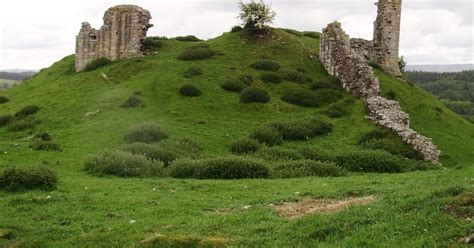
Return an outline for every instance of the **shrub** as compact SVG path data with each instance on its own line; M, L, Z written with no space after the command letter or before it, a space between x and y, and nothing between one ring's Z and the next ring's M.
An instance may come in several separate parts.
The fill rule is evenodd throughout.
M243 83L247 85L248 86L249 86L254 83L253 76L251 75L240 75L238 79Z
M270 97L268 93L265 90L257 88L251 87L250 87L243 89L240 95L240 101L243 103L266 103L270 101Z
M25 118L19 119L14 119L9 123L8 128L11 131L23 131L25 130L34 128L38 123L40 123L34 116L30 116Z
M230 32L233 33L240 32L243 28L241 26L237 25L232 27Z
M9 101L9 99L8 98L4 96L0 96L0 104L3 104Z
M0 127L3 127L7 125L13 120L13 116L9 115L2 115L4 116L0 116Z
M302 72L294 70L285 69L285 70L278 71L281 77L282 78L287 81L298 83L303 83L301 84L307 83L311 83L312 81L312 79L306 74Z
M57 143L53 141L49 140L44 140L40 138L34 138L30 146L33 150L53 151L59 151L61 150L61 146Z
M42 133L35 134L33 138L34 139L40 139L46 141L51 141L52 139L51 135L49 133L45 132L40 132Z
M145 49L148 51L156 51L163 47L164 44L161 37L147 37L144 42Z
M34 105L29 105L24 107L16 113L15 112L14 117L17 119L21 119L26 117L32 115L36 114L40 109L38 106Z
M158 176L163 176L165 173L163 163L149 160L144 155L137 155L122 151L106 151L100 154L90 157L85 163L85 170L93 174L100 175L112 175L122 177L135 177Z
M313 137L326 134L332 131L332 126L330 123L317 119L310 120L306 120L291 122L279 122L271 123L270 126L276 129L282 136L284 140L306 140Z
M84 70L85 72L90 71L92 71L109 64L112 62L110 60L104 57L100 57L102 58L98 58L90 62L85 66Z
M124 139L129 143L140 142L145 143L149 143L158 142L162 140L169 138L166 134L158 124L152 122L149 122L145 123L139 124L130 128L128 132L125 134Z
M195 160L185 159L181 159L173 162L171 166L169 168L169 175L174 178L197 178L200 173L200 169L202 168L199 163L199 162Z
M209 45L204 43L202 43L186 48L178 57L179 60L183 60L187 61L192 60L201 60L211 58L216 55L217 55L217 52L211 49L210 49Z
M292 29L280 29L283 31L288 33L299 37L303 36L304 35L300 32L296 30Z
M268 146L272 146L279 145L282 143L282 135L275 128L269 127L263 127L259 129L258 129L251 133L250 137L255 140L259 142Z
M329 89L334 89L336 90L341 89L340 83L335 79L334 80L330 80L318 79L319 80L314 80L313 83L310 84L310 89L312 90Z
M278 74L274 73L266 73L261 76L261 80L266 83L269 83L278 84L282 82L283 82L283 80Z
M340 117L348 113L349 106L355 102L353 98L348 98L343 101L331 104L325 112L329 117L334 118Z
M358 144L360 145L368 141L375 139L381 139L388 138L390 134L387 130L381 129L375 129L373 130L363 134L358 140L357 143Z
M163 162L165 166L169 166L178 156L174 152L170 151L164 147L155 144L137 143L133 143L127 145L122 148L122 150L133 154L140 155L144 156L150 160L155 161L159 161Z
M383 68L378 64L372 61L373 62L369 62L369 66L370 66L375 69L382 70L383 72Z
M196 86L188 84L185 85L184 85L179 89L179 93L183 95L183 96L192 97L196 97L202 95L202 93Z
M221 85L221 89L222 88L225 90L233 92L240 92L244 89L247 88L247 85L241 81L239 80L229 80L225 82Z
M131 96L120 106L123 108L135 108L140 107L142 106L142 102L139 98L135 96Z
M318 32L307 31L303 32L303 34L304 36L316 39L319 39L320 37L320 33Z
M183 139L179 140L166 140L160 141L157 145L161 148L167 151L174 153L177 157L184 158L198 158L203 149L196 143L190 140L186 139Z
M304 107L319 107L336 101L343 97L340 92L330 89L325 89L317 91L312 91L307 89L299 88L293 88L285 91L281 99L286 102L296 105Z
M267 60L264 60L253 63L251 66L252 68L258 70L275 71L279 70L281 67L279 64L273 61Z
M250 139L242 139L244 140L239 140L232 143L230 149L232 153L236 154L240 154L253 153L257 151L260 147L260 145L256 140Z
M18 168L13 167L9 168L5 168L0 175L0 188L10 191L29 190L37 189L44 190L50 190L55 189L58 179L56 173L49 169L45 167L25 168Z
M179 41L190 42L198 42L202 40L193 35L188 35L186 36L179 36L175 38L175 39Z
M389 90L387 93L387 98L391 100L395 100L396 98L396 94L393 90Z
M421 155L406 144L402 143L400 140L396 140L385 138L380 139L371 139L361 144L361 147L372 150L383 150L388 152L392 154L402 156L411 159L420 160L423 158Z
M298 160L303 159L303 156L299 153L297 151L285 149L278 147L263 147L256 152L256 156L266 160L278 161L285 160Z
M203 74L202 70L200 68L196 67L191 67L187 69L183 74L184 77L187 78L192 78Z
M239 5L240 11L239 16L242 21L245 28L250 29L261 29L265 28L265 25L272 23L274 18L275 18L276 14L275 12L271 10L270 5L262 1L258 2L252 1L246 4L241 1L240 0Z
M333 163L328 163L316 161L308 160L300 160L298 161L290 161L274 165L272 169L272 177L277 178L294 178L315 176L324 177L336 177L345 175L346 171L337 165Z

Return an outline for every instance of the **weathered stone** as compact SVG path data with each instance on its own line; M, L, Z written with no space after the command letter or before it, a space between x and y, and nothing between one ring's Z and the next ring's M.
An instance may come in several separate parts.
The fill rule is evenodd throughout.
M367 62L367 48L370 44L366 41L360 40L349 39L349 37L343 30L340 23L335 22L328 25L323 31L321 35L320 52L320 59L329 74L333 75L341 81L345 89L355 95L359 96L366 104L368 111L368 119L381 126L392 130L400 136L404 142L423 155L424 159L435 164L439 163L439 155L440 153L430 139L417 133L409 127L410 122L408 114L402 111L398 102L384 98L380 94L380 88L378 79L376 78Z
M76 38L76 61L75 66L77 72L82 71L89 62L100 57L105 57L113 61L122 58L131 58L143 56L144 52L144 48L143 44L146 37L147 30L152 26L149 22L151 18L150 12L138 6L130 5L118 5L107 10L104 15L104 25L98 30L92 28L88 22L83 23L79 33Z

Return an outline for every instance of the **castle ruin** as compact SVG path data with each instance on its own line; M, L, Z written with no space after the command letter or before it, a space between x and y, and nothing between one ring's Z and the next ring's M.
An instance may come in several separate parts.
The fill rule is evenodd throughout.
M398 52L400 25L401 0L380 0L378 4L378 16L375 23L374 40L370 41L359 39L350 39L338 22L331 23L322 31L320 46L320 60L328 72L340 80L345 89L363 100L368 110L368 119L377 124L393 131L415 150L423 155L424 159L435 164L439 164L439 151L430 138L424 136L411 129L409 115L402 111L399 103L381 96L379 81L368 64L372 61L378 63L385 71L393 76L401 76L398 64Z
M76 59L75 64L76 72L82 71L88 63L98 58L103 57L113 61L122 58L126 59L144 56L144 43L148 29L153 26L149 22L151 18L150 12L140 7L133 5L120 5L110 8L106 11L103 18L104 22L103 26L98 30L92 28L90 24L86 22L83 23L79 33L76 37Z

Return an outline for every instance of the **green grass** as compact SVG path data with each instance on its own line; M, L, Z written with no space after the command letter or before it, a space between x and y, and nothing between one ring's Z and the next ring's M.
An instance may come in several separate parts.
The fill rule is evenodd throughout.
M308 119L317 116L332 123L334 128L330 134L303 141L284 141L281 147L292 150L308 147L334 152L358 150L357 138L376 127L366 119L364 105L358 100L348 108L348 114L332 120L324 115L328 106L304 108L283 102L280 98L286 89L308 86L285 81L280 84L267 84L258 80L263 72L250 68L253 62L270 59L287 69L303 69L315 80L331 80L322 66L314 57L318 55L319 39L278 31L271 40L242 42L241 32L229 33L205 42L220 55L202 61L181 61L176 59L184 49L195 44L165 39L159 53L137 59L117 61L90 72L74 73L74 56L68 56L21 85L1 93L11 100L0 107L0 115L15 113L26 105L38 105L41 109L36 115L41 122L32 133L49 132L61 146L62 151L43 152L29 149L31 133L10 131L0 127L0 170L8 166L27 167L44 164L59 174L58 190L51 192L34 191L14 194L0 191L0 232L12 232L11 239L0 238L0 245L11 243L27 246L131 246L160 234L175 240L183 236L201 239L223 238L234 246L316 246L327 247L350 246L391 246L408 247L457 245L456 240L473 228L467 221L454 218L443 210L443 197L433 197L432 193L455 186L471 188L474 160L474 126L450 111L434 98L417 88L393 79L378 71L384 93L392 89L406 112L410 113L413 129L433 139L443 153L442 161L449 169L389 175L383 174L351 174L347 177L274 180L203 181L162 178L142 179L124 179L112 177L97 177L83 172L84 163L90 155L99 153L106 149L118 149L126 143L123 136L130 127L143 122L156 122L165 130L170 140L189 139L203 148L202 157L223 157L231 155L230 146L234 141L248 137L255 130L269 122ZM315 215L292 221L278 217L269 205L285 200L294 200L307 196L316 197L343 198L353 191L362 195L373 194L379 199L368 206L353 207L346 211L329 215ZM272 100L266 104L241 104L238 94L223 90L220 85L227 80L236 79L242 75L253 75L254 85L269 92ZM203 93L200 97L190 98L179 95L178 88L185 84L195 84ZM121 103L138 91L145 107L134 109L120 108ZM181 73L192 66L200 67L204 74L194 78L184 78ZM230 213L216 214L215 209L231 208ZM345 99L354 98L341 90ZM435 107L443 108L442 114L437 114ZM240 209L247 205L253 206L247 210Z

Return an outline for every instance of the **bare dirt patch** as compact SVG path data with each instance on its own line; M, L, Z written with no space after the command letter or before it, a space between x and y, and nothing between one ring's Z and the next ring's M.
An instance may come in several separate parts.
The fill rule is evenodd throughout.
M306 198L300 201L296 202L285 202L274 206L279 216L282 217L292 219L301 217L307 215L317 213L333 213L341 211L346 209L351 206L358 205L364 205L368 204L372 202L376 199L374 196L364 196L366 197L349 198L341 200L329 199L320 199Z

